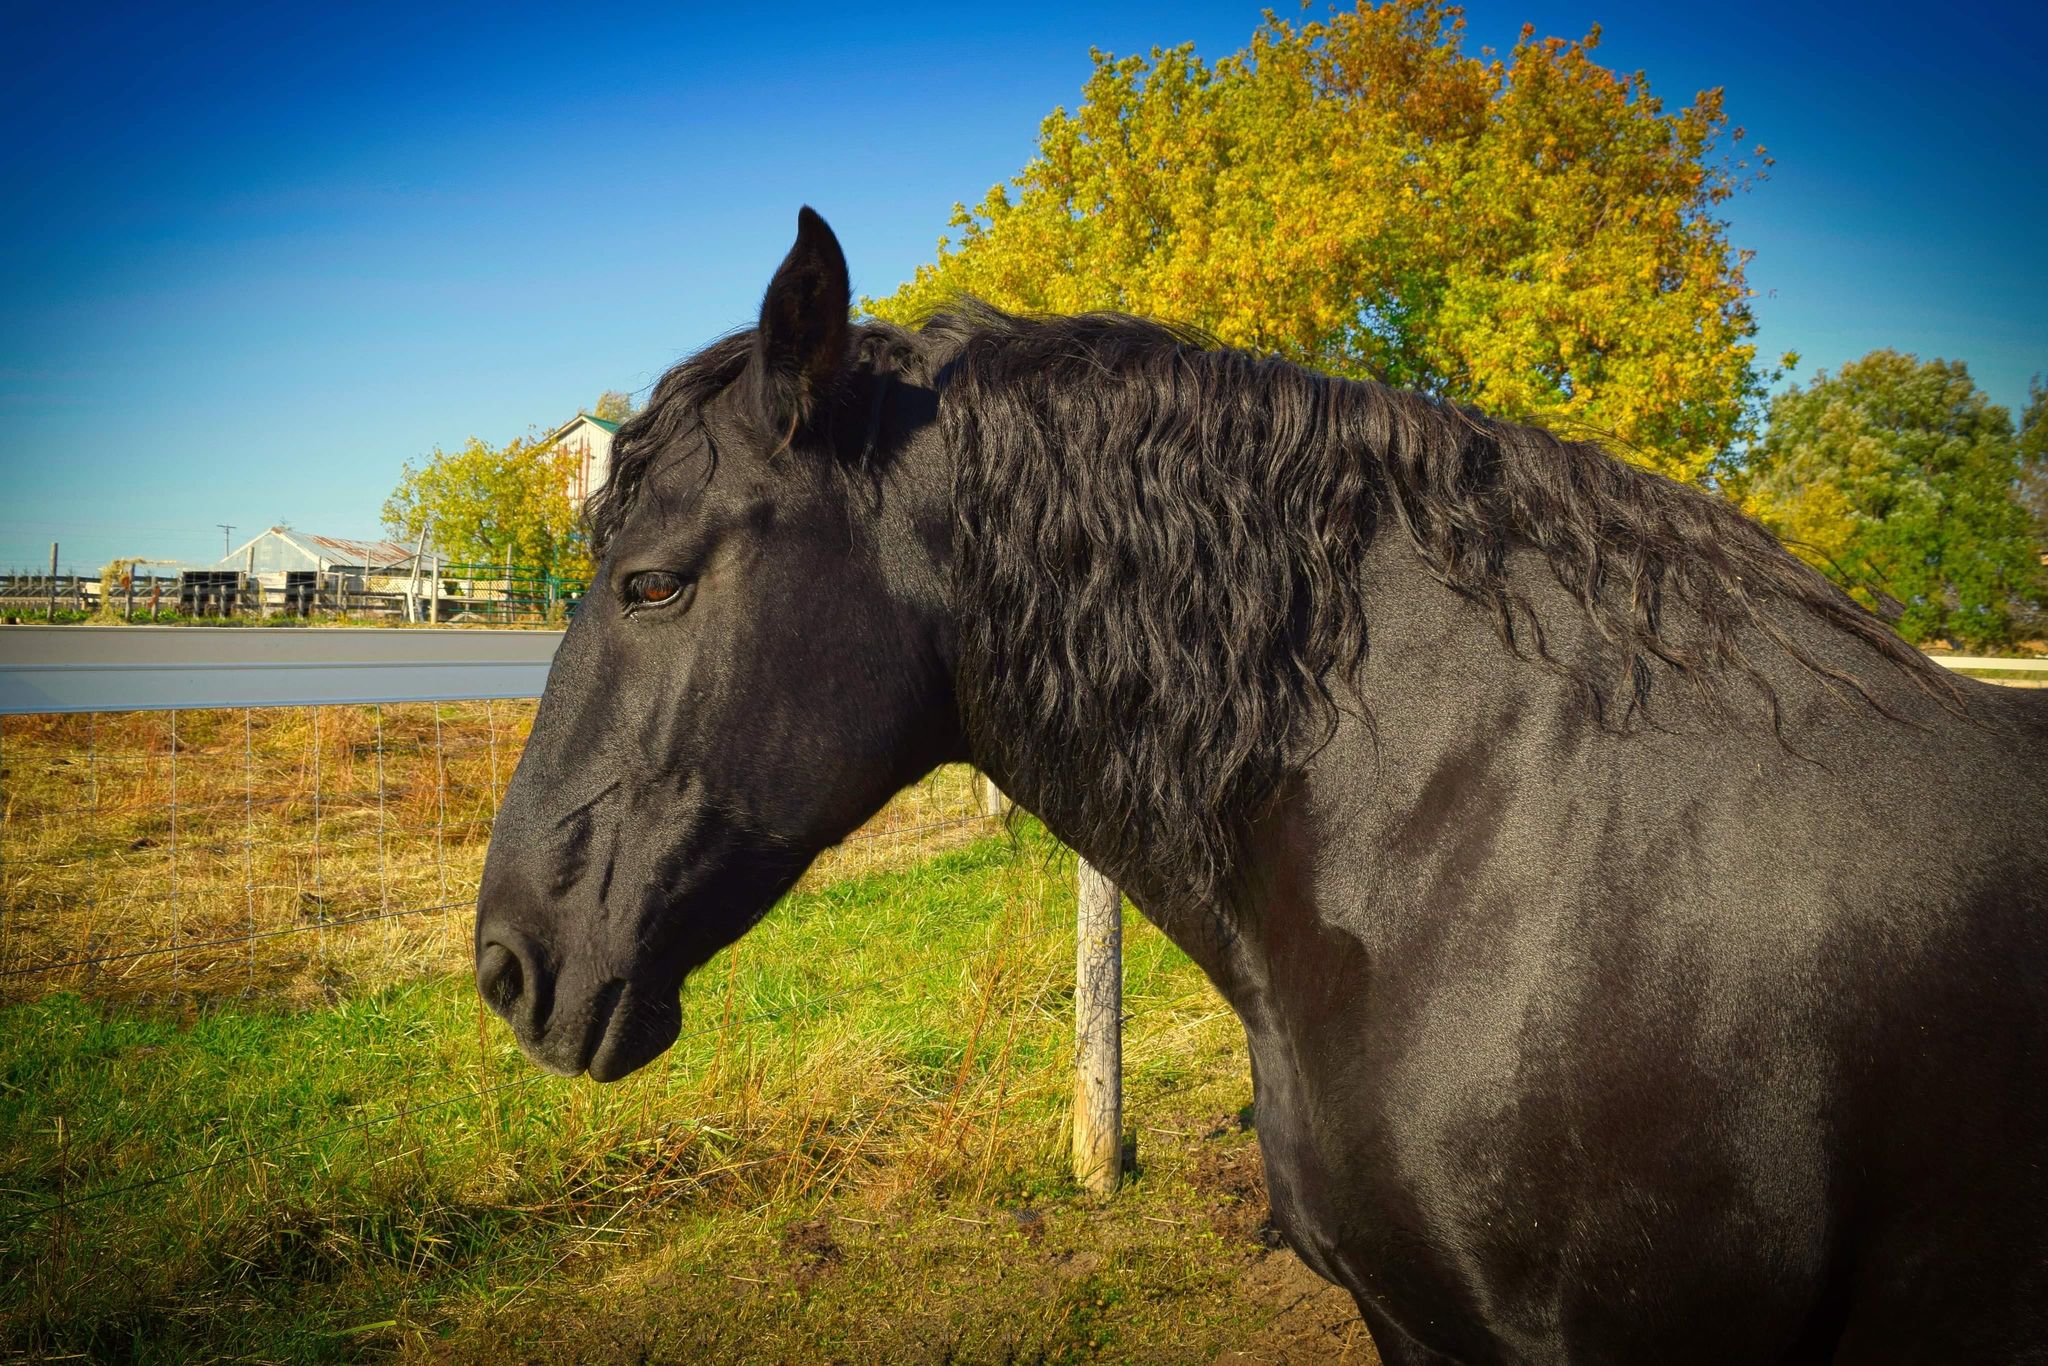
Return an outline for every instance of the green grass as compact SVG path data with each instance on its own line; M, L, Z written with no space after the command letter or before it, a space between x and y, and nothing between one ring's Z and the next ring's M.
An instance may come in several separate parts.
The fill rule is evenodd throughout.
M1128 1117L1138 1141L1139 1180L1106 1203L1075 1192L1065 1172L1073 949L1072 862L1028 822L1015 838L989 838L925 862L802 890L688 987L682 1039L652 1067L611 1088L547 1077L523 1062L464 974L425 977L310 1009L227 997L196 1008L101 1003L62 993L0 1010L0 1343L18 1352L144 1360L231 1358L314 1361L388 1355L532 1357L566 1334L623 1357L1074 1359L1168 1341L1213 1356L1280 1312L1232 1289L1256 1257L1257 1160L1234 1117L1249 1098L1239 1031L1199 972L1145 923L1129 917L1126 951Z

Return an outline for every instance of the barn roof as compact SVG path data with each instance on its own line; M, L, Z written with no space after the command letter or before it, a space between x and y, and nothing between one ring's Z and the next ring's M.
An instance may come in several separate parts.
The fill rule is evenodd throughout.
M409 561L413 553L410 548L387 540L362 541L273 528L315 550L324 558L352 564L369 564L374 567Z
M369 565L372 569L386 568L403 563L409 565L414 554L411 547L387 540L371 541L325 536L288 527L273 526L218 561L219 566L233 568L241 564L253 546L267 538L276 538L286 542L326 565L340 567ZM426 561L430 566L437 556L429 554Z
M577 416L550 433L545 439L550 442L557 440L579 424L586 422L597 427L608 434L615 434L622 424L617 421L602 419L586 412L580 412Z

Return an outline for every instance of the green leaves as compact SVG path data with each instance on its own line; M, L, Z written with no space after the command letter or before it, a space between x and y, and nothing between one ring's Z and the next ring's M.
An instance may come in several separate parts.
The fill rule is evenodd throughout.
M1599 31L1576 43L1525 34L1506 60L1465 55L1460 12L1432 2L1365 7L1300 27L1271 17L1243 51L1208 65L1188 46L1123 59L1100 53L1075 111L1055 110L1042 125L1037 156L972 210L959 206L936 261L869 311L899 321L927 314L963 292L1018 311L1118 309L1198 324L1228 344L1275 353L1340 374L1383 379L1611 442L1618 453L1681 478L1702 479L1755 427L1765 380L1756 367L1743 254L1731 249L1714 208L1763 172L1717 151L1728 125L1717 90L1669 113L1641 75L1622 76L1593 61Z
M578 457L532 438L519 438L499 448L473 437L456 451L435 450L420 466L407 462L398 486L384 504L383 519L393 536L411 545L430 522L433 545L445 559L490 563L507 559L567 577L587 577L590 563L569 492Z
M2033 523L2034 547L2039 557L2048 557L2048 386L2044 386L2040 375L2030 379L2027 405L2022 413L2018 441L2021 469L2019 496Z
M1780 396L1771 406L1769 431L1744 477L1748 506L1804 556L1866 604L1894 617L1901 634L1915 641L1940 637L1962 646L2008 645L2030 610L2046 601L2036 539L2040 534L2019 494L2030 464L2008 414L1977 389L1963 364L1879 350Z

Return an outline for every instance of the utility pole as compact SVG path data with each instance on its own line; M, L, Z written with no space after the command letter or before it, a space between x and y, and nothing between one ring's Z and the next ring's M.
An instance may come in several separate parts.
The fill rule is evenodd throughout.
M223 549L224 558L231 552L231 533L234 528L232 524L214 524L221 528L224 534Z

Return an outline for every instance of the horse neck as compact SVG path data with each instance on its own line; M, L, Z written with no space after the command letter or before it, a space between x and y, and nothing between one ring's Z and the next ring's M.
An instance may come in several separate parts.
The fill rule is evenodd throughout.
M1056 747L1099 753L1126 736L1034 733L1023 746L998 744L993 736L968 728L971 756L1009 796L1041 819L1049 830L1110 878L1238 1003L1264 975L1258 960L1273 934L1313 920L1316 901L1301 880L1301 870L1314 865L1313 832L1384 778L1380 771L1389 760L1425 766L1447 751L1476 740L1516 706L1537 705L1566 710L1571 686L1532 663L1514 660L1502 646L1486 613L1435 581L1405 538L1392 531L1377 538L1355 571L1371 588L1370 650L1359 676L1326 680L1339 711L1335 733L1281 785L1268 809L1252 817L1233 874L1208 898L1192 898L1081 810L1074 793L1044 776L1051 765L1019 761ZM1554 643L1580 647L1560 611ZM1153 820L1151 812L1135 811L1130 820Z

